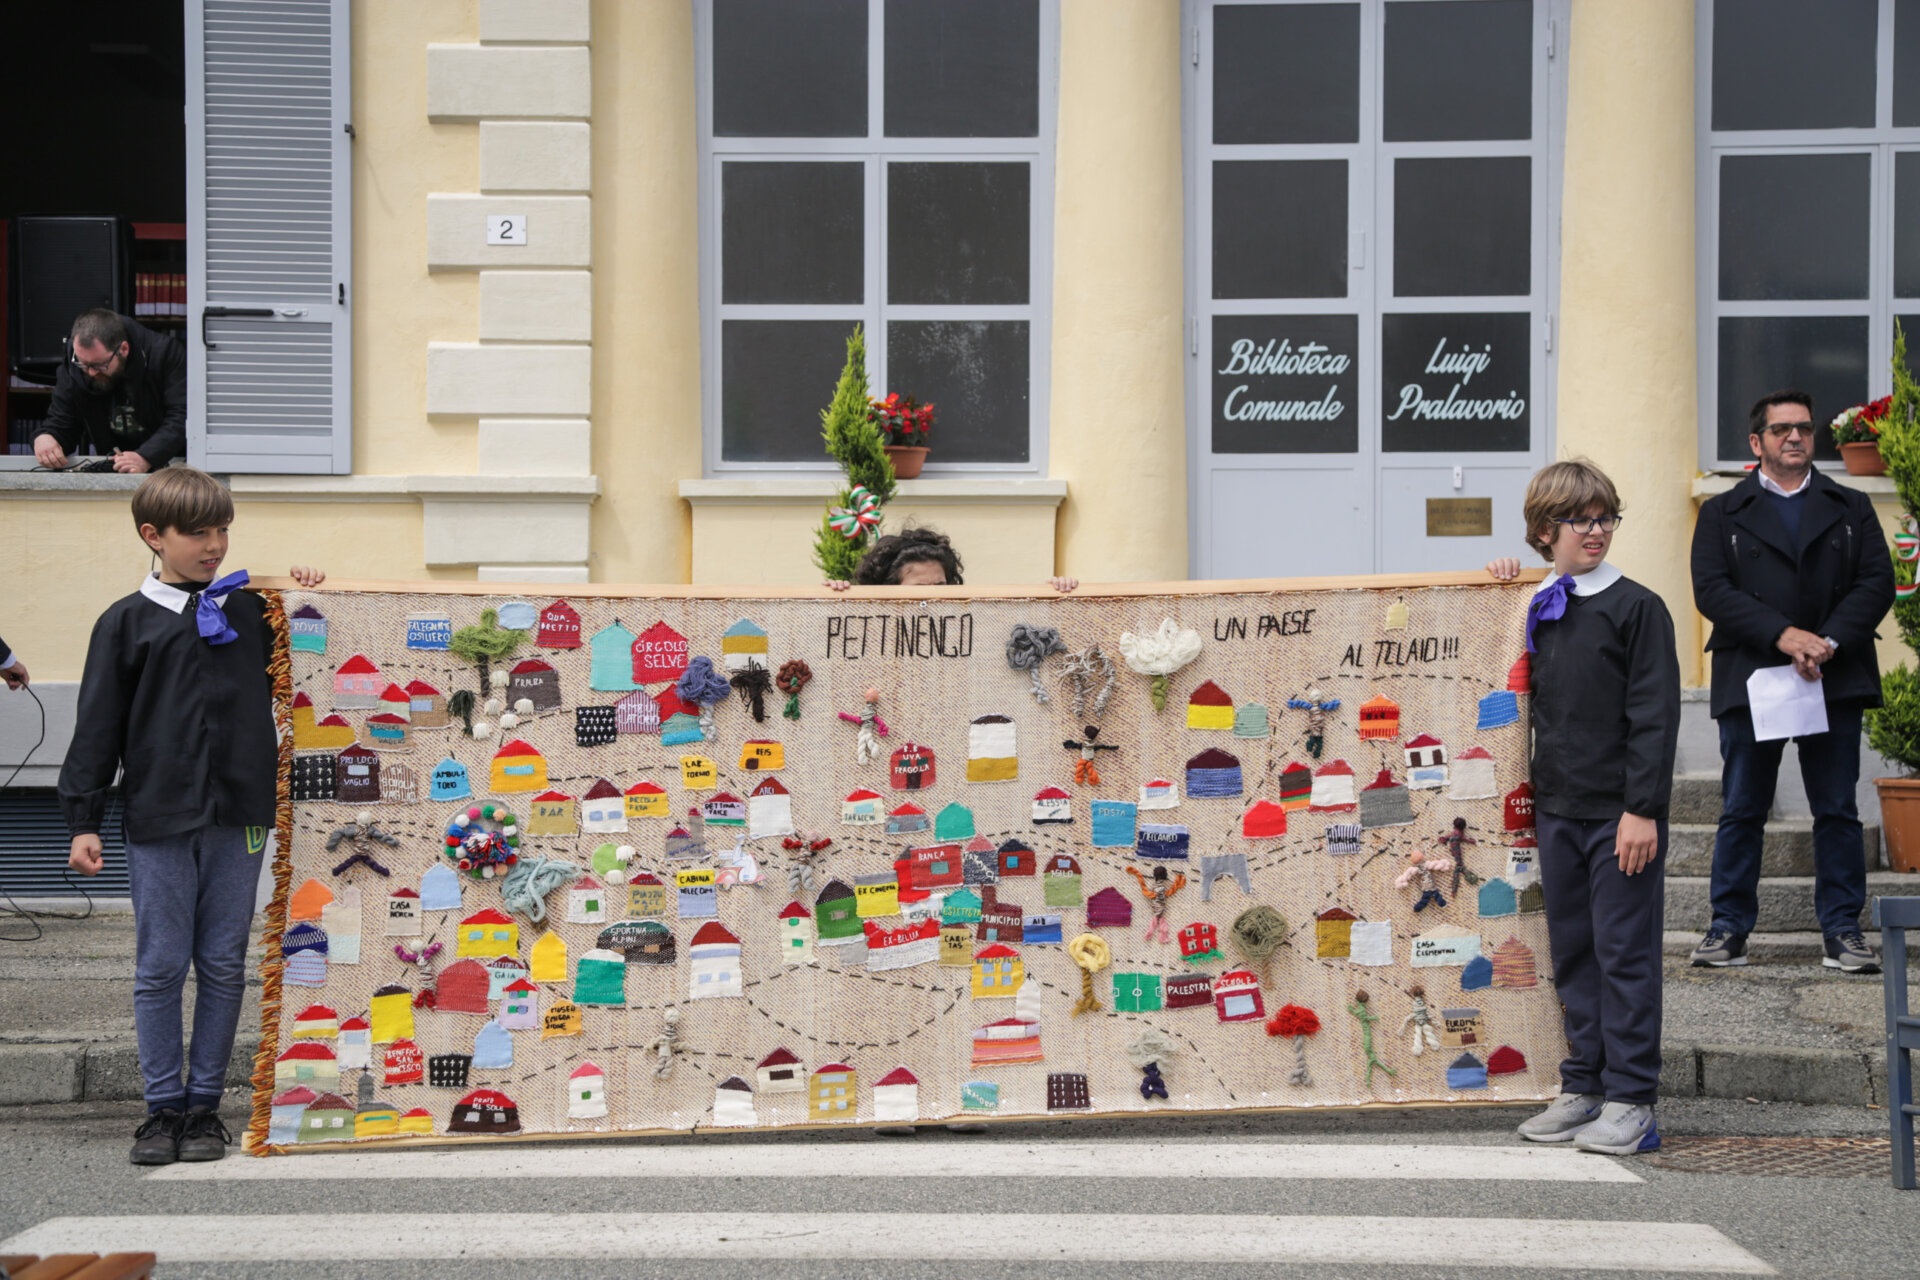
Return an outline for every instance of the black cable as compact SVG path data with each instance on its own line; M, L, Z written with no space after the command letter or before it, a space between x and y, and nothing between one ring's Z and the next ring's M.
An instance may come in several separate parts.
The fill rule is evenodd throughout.
M86 920L94 914L94 903L89 893L74 880L70 872L62 872L64 877L86 902L86 911L80 914L31 910L23 907L0 885L0 900L4 900L4 906L0 906L0 919L17 918L24 919L34 932L24 936L0 933L0 942L33 942L44 936L44 930L38 922L42 919L70 920L75 921ZM44 705L30 686L24 688L39 710L39 735L34 744L23 756L0 789L10 788L31 757L45 742L46 714Z

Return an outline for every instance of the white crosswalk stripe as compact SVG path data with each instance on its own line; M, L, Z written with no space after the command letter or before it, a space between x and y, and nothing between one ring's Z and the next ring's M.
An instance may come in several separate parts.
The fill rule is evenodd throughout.
M504 1259L939 1260L976 1255L982 1241L991 1240L998 1255L1075 1262L1269 1263L1280 1241L1290 1263L1433 1264L1433 1241L1446 1239L1448 1269L1524 1265L1535 1268L1767 1275L1774 1270L1710 1226L1681 1223L1368 1216L1109 1214L891 1214L739 1213L356 1214L347 1225L335 1214L56 1217L0 1243L0 1253L150 1250L169 1262L254 1262L325 1257L331 1262L426 1259Z
M992 1144L990 1159L995 1177L1354 1179L1640 1183L1644 1179L1618 1162L1565 1149L1424 1144L1151 1143L1054 1143ZM475 1146L391 1151L318 1152L278 1158L232 1158L217 1162L164 1166L147 1175L150 1180L190 1182L465 1179L470 1178L802 1178L874 1176L867 1161L823 1161L819 1145L794 1143L691 1146ZM887 1178L973 1178L980 1175L983 1149L977 1144L941 1143L919 1146L886 1165Z

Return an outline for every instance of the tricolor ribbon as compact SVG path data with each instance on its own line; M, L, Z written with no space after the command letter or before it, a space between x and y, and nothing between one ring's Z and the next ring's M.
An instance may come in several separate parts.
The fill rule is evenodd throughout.
M881 522L881 506L878 498L863 486L851 489L848 496L849 507L831 507L828 519L829 526L850 540L858 539Z

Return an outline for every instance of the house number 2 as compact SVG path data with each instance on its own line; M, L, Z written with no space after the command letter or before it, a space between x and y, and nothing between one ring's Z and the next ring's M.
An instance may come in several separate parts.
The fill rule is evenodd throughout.
M516 214L487 215L487 245L525 245L527 241L527 220L524 215Z

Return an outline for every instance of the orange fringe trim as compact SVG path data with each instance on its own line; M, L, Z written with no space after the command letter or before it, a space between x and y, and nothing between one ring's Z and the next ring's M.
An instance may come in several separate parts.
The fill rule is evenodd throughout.
M266 913L263 941L264 947L261 1038L252 1074L253 1098L251 1119L243 1140L243 1150L256 1156L286 1154L286 1148L268 1143L281 1008L284 960L280 949L287 924L292 866L290 847L293 831L291 776L293 749L291 718L293 687L289 625L280 591L262 590L266 619L273 631L273 655L268 668L272 680L275 720L279 731L276 794L274 893Z

